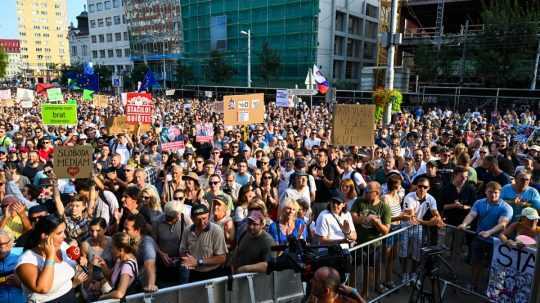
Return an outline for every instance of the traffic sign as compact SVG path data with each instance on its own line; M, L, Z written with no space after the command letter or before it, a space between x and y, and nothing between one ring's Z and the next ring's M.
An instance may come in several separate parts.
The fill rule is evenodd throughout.
M311 89L288 89L288 91L289 95L302 96L313 96L318 94L317 90Z

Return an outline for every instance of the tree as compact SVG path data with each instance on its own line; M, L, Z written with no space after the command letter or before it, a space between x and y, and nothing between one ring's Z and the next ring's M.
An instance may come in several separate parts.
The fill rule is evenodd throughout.
M473 57L476 62L478 77L484 80L486 86L503 87L520 87L527 86L531 78L536 51L537 40L537 23L540 18L540 4L536 1L499 0L493 2L488 6L484 4L484 9L481 16L485 29L482 35L478 37L478 42L472 46Z
M259 68L260 76L264 81L267 87L269 86L270 80L278 77L281 64L281 59L277 50L272 49L267 41L265 41L262 46L261 52L259 54L259 58L260 64Z
M4 49L2 48L0 48L0 78L4 78L6 74L7 70L8 62L8 56Z
M111 66L101 65L96 65L98 66L94 66L94 72L99 75L99 84L100 90L105 90L112 87L112 75L113 71Z
M177 63L175 70L176 82L178 86L179 87L183 87L182 86L191 82L194 78L194 74L192 69L191 66L186 65L180 60L178 60Z
M136 89L138 81L142 81L148 68L144 63L135 63L133 67L130 74L126 75L126 77L124 77L124 81L123 85L125 88Z
M459 66L460 55L459 50L453 46L446 45L442 45L439 47L435 45L421 45L416 48L415 55L415 67L421 81L426 82L452 82L457 76L457 72L456 67Z
M235 72L233 67L229 64L225 62L224 57L222 53L216 50L211 52L210 57L206 71L207 78L214 83L222 83L229 79L233 76Z

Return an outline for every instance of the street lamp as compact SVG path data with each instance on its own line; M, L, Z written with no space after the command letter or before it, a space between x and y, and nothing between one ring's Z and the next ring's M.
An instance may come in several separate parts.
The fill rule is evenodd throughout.
M243 35L246 35L248 40L248 71L247 69L248 85L247 83L248 88L251 88L251 31L249 28L246 33L246 31L243 31L239 32Z

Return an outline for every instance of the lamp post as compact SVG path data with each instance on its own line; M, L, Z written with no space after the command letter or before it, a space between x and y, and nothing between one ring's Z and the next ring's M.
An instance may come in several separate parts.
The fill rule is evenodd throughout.
M247 84L248 88L251 88L251 31L249 28L246 33L246 31L241 31L242 36L243 35L246 35L248 40L248 63L247 72L248 82Z

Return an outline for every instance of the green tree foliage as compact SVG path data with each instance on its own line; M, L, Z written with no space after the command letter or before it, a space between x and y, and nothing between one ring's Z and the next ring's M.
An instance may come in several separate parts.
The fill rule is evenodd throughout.
M0 78L4 78L6 74L7 70L8 62L8 56L4 49L2 48L0 48Z
M258 54L260 63L258 71L259 69L260 76L263 80L267 87L269 86L271 80L275 79L279 76L279 72L281 67L281 59L277 50L271 48L268 42L265 41L262 46L261 52Z
M235 73L234 69L230 64L226 63L224 57L222 53L216 50L211 52L210 57L206 71L207 79L216 84L222 83L231 78Z
M455 80L457 72L456 68L460 59L460 50L453 46L443 45L440 48L435 45L421 45L416 48L415 57L415 64L416 70L419 75L421 81L426 82L451 82Z
M175 70L176 84L177 82L178 87L181 87L191 82L194 78L194 74L192 69L191 66L186 65L180 60L178 60L177 63Z
M113 70L111 66L100 65L96 65L95 67L94 65L94 72L99 75L99 84L100 90L104 90L108 89L112 87L112 78Z
M472 47L473 56L476 62L478 76L487 86L502 87L525 87L531 79L536 50L538 29L538 22L540 18L540 5L538 1L528 0L492 0L489 5L484 4L484 9L481 15L483 24L485 24L485 31L479 38L477 44Z
M124 88L134 90L138 87L137 86L138 81L142 81L148 68L144 63L135 63L131 72L124 77Z

